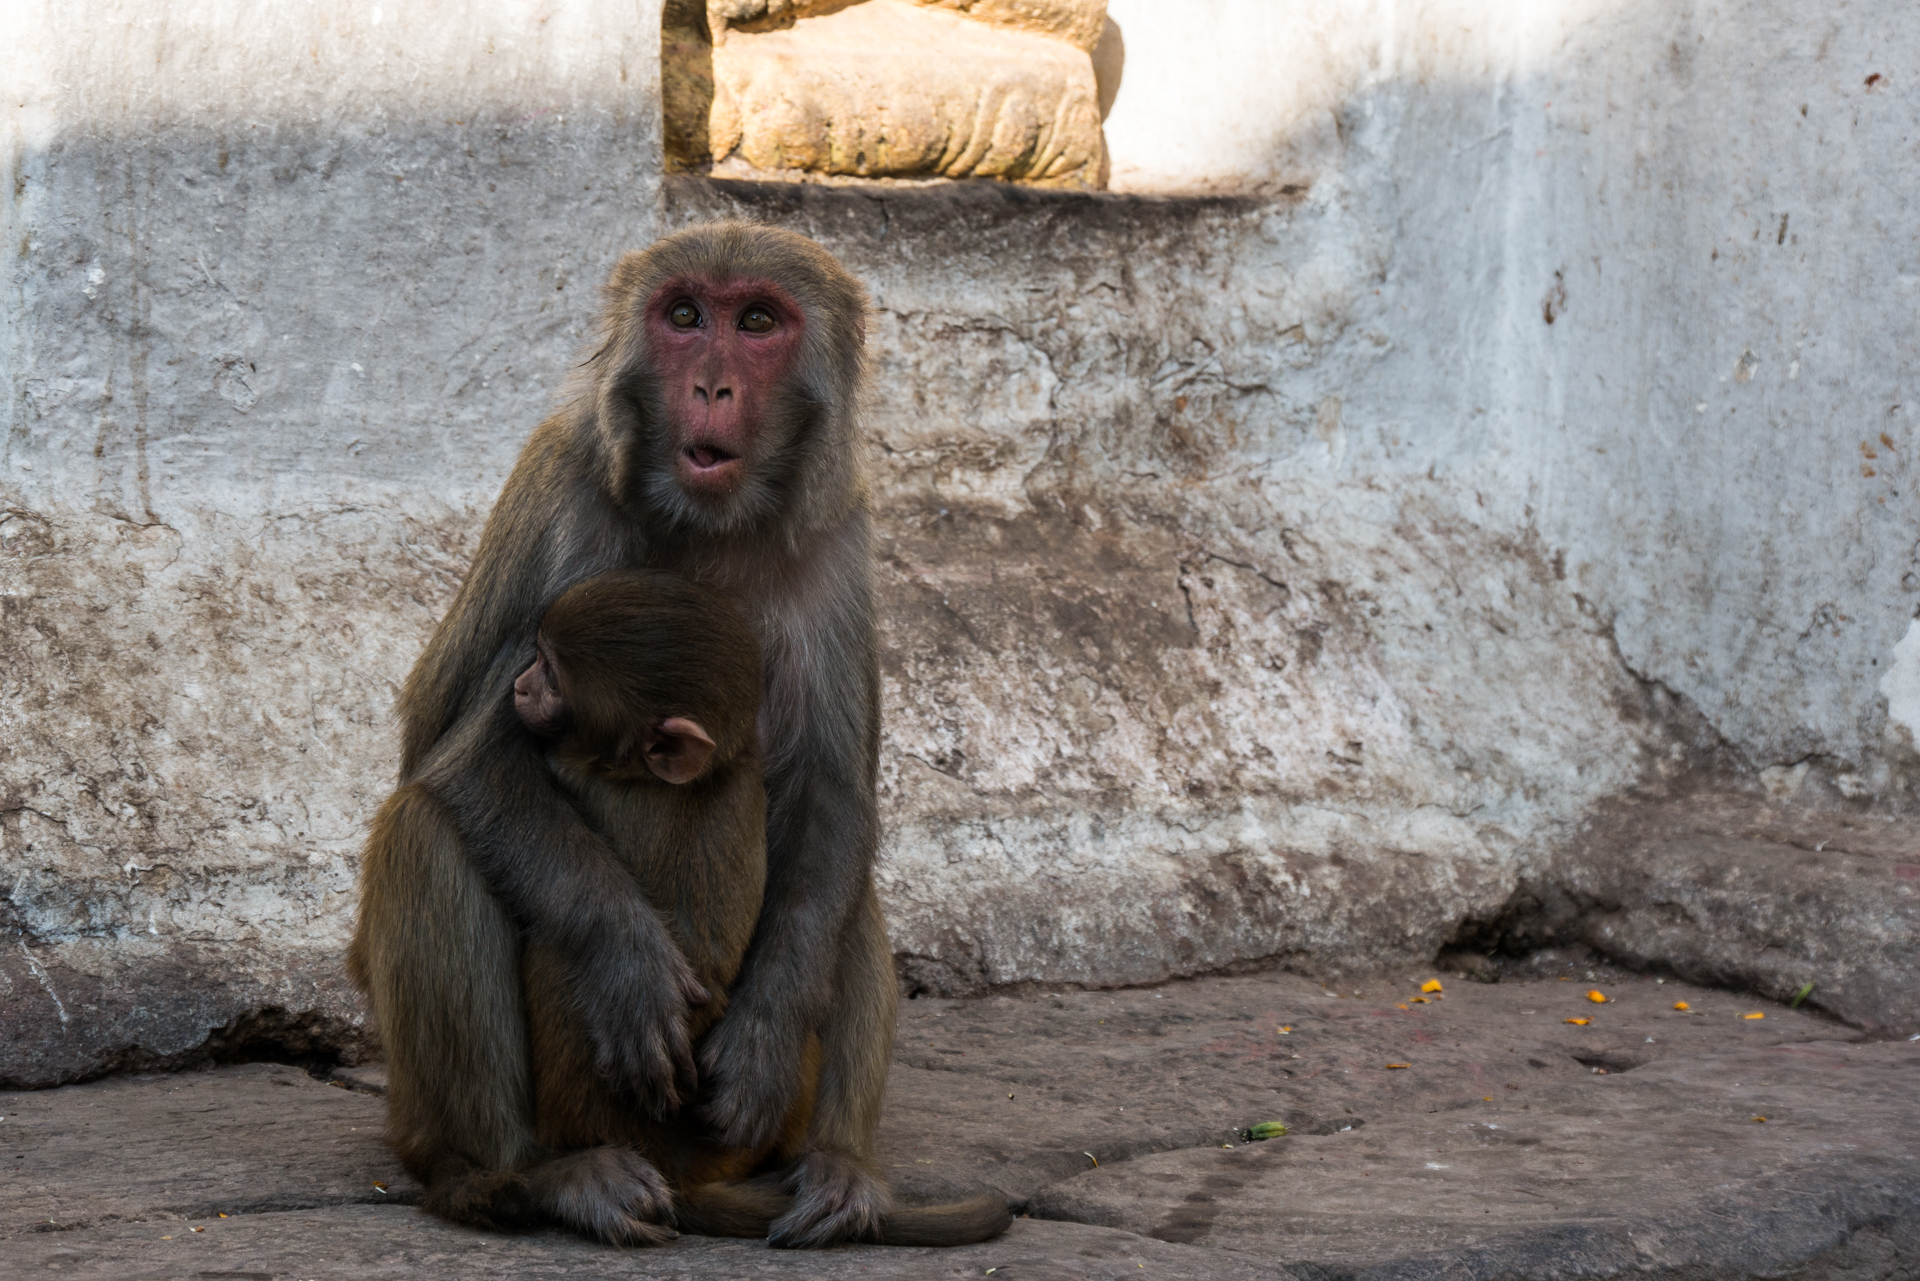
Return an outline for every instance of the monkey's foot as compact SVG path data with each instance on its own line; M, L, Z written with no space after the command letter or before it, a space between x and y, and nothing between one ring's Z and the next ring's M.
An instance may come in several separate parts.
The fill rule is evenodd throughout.
M423 1209L439 1218L488 1231L505 1232L523 1229L537 1222L540 1213L533 1202L526 1177L517 1170L485 1170L468 1167L454 1172L448 1172L433 1180L423 1201Z
M886 1184L862 1163L844 1155L817 1151L806 1156L791 1170L786 1183L794 1198L792 1208L769 1227L768 1244L782 1248L818 1248L849 1240L876 1240L884 1216L891 1209L892 1199Z
M667 1181L651 1163L632 1149L605 1146L566 1153L529 1170L528 1183L534 1200L546 1215L577 1231L615 1245L653 1245L676 1238L672 1197Z

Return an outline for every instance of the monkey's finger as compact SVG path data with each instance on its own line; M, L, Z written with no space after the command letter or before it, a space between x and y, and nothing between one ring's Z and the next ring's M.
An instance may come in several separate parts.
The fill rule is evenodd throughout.
M663 1118L679 1110L685 1100L675 1080L669 1071L662 1070L649 1076L637 1094L640 1106L655 1116Z
M599 1066L602 1074L616 1090L650 1113L661 1117L677 1109L683 1101L675 1085L675 1058L658 1034L637 1036L599 1045Z
M719 1133L725 1145L739 1147L757 1147L772 1139L784 1114L784 1109L770 1110L755 1108L747 1097L745 1088L737 1084L730 1088L722 1087L704 1112L705 1119Z
M691 1090L682 1090L684 1052L673 1037L657 1032L646 1037L644 1053L638 1056L631 1077L633 1094L640 1106L658 1117L664 1117L680 1108L691 1096Z
M686 1087L689 1097L698 1090L699 1071L689 1042L682 1027L674 1045L675 1079Z
M680 1082L684 1080L684 1070L688 1055L683 1045L677 1038L663 1038L656 1044L653 1061L657 1078L663 1091L676 1092Z

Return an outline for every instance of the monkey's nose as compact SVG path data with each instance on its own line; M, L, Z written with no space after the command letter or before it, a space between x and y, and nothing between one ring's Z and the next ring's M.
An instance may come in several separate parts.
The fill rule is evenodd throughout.
M709 404L732 399L733 391L731 387L723 385L711 388L706 383L696 383L694 389L697 396L704 402Z

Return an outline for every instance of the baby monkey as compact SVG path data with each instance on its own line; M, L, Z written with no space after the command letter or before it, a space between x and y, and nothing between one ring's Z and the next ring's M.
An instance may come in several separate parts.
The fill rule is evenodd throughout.
M536 659L514 682L514 710L527 729L546 743L548 767L590 825L608 841L648 903L659 912L692 973L678 977L695 1012L690 1039L719 1019L757 919L766 876L765 798L757 738L761 677L758 645L746 620L718 594L670 573L631 571L599 575L574 586L548 607L536 639ZM676 1093L669 1084L653 1100L673 1104ZM683 1081L691 1081L691 1061L679 1064Z
M757 921L766 877L765 796L756 736L762 673L757 643L747 621L716 592L663 572L617 572L585 580L557 598L541 620L534 661L514 682L514 709L526 728L546 744L548 766L562 790L623 863L639 893L660 915L686 969L657 979L678 984L687 1001L686 1041L670 1049L676 1080L660 1083L650 1101L624 1097L597 1068L597 1057L567 987L568 970L554 949L530 942L522 959L536 1139L547 1150L584 1153L610 1146L616 1165L632 1168L634 1152L649 1158L655 1171L640 1171L627 1218L604 1235L651 1242L672 1235L667 1222L715 1235L764 1235L787 1201L769 1190L731 1187L804 1134L813 1092L810 1078L776 1143L759 1150L727 1149L712 1141L692 1107L693 1061L689 1048L721 1016ZM817 1071L811 1055L797 1068L811 1078Z
M619 571L584 580L560 596L541 618L534 657L495 714L519 720L521 739L475 736L537 759L600 843L589 912L557 916L561 929L522 932L517 974L471 969L464 985L427 986L405 962L405 948L436 939L446 922L420 913L397 887L396 868L419 864L478 893L442 795L460 776L432 758L377 816L362 869L361 917L349 965L372 998L388 1051L390 1131L403 1162L429 1184L425 1208L445 1218L493 1229L556 1221L616 1245L666 1241L679 1228L704 1235L766 1237L795 1209L794 1172L819 1150L814 1114L823 1069L818 1028L791 1065L796 1099L772 1140L753 1148L723 1146L701 1115L693 1047L722 1016L760 917L767 875L765 794L758 743L762 661L750 624L719 593L663 571ZM948 1206L882 1211L858 1237L895 1245L955 1245L996 1236L1010 1221L1005 1199L990 1195ZM595 858L587 851L546 846L518 827L538 797L504 783L468 804L520 851L495 873L538 883L548 860ZM600 1044L584 1011L602 989L674 1001L685 1012L658 1045ZM511 989L488 999L525 1030L497 1041L526 1045L525 1060L507 1063L462 1038L464 1005L489 986ZM596 912L646 918L651 951L611 946ZM578 988L583 962L620 980ZM653 1066L637 1076L607 1070L624 1056ZM456 730L443 749L455 760L467 740ZM851 1148L841 1156L870 1169L871 1153Z

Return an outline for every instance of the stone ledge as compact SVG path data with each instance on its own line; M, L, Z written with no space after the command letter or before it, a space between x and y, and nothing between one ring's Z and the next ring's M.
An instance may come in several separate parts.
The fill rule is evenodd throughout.
M336 953L289 957L253 942L199 943L174 940L84 940L28 946L17 938L12 951L0 951L0 1021L9 1031L0 1059L0 1088L42 1089L119 1073L180 1069L269 1052L286 1057L354 1062L377 1051L377 1037Z
M1651 802L1624 799L1609 803L1537 873L1526 877L1497 920L1463 926L1460 941L1516 953L1572 941L1635 968L1789 1000L1810 983L1804 1004L1878 1036L1920 1033L1920 832L1911 821L1856 807L1814 807L1747 792L1715 791Z

